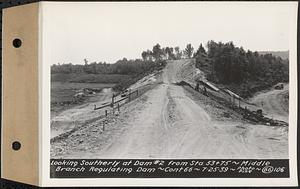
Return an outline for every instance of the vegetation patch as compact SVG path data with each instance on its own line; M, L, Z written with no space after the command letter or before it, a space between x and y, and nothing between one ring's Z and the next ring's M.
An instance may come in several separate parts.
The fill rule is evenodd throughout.
M226 43L209 41L207 45L207 53L205 50L195 54L194 56L196 60L196 67L202 70L207 75L207 79L215 83L220 87L226 87L238 94L244 98L250 97L257 92L271 87L280 82L289 82L289 66L288 59L283 59L280 57L275 56L271 54L259 54L258 52L246 51L241 47L236 47L232 42Z
M54 82L62 82L81 83L109 83L109 84L113 83L117 83L125 79L128 79L132 77L131 75L115 74L97 74L77 73L53 73L55 74L51 74L51 81Z

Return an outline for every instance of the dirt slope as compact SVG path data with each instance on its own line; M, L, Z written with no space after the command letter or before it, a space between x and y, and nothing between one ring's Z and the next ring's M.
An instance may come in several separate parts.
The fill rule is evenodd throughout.
M252 98L250 101L255 104L262 109L265 114L269 117L287 122L288 122L288 102L284 101L285 96L288 92L289 87L287 83L282 90L278 90L274 89L270 91L262 93L259 94Z
M51 157L76 158L288 158L287 143L287 131L285 128L264 126L260 125L249 125L238 120L230 121L219 121L212 119L210 112L206 112L200 105L190 98L186 91L180 86L174 84L183 78L182 68L190 63L188 59L169 62L163 72L162 77L162 83L146 93L143 97L130 103L123 109L121 114L108 124L104 132L98 132L100 127L98 122L89 127L78 131L64 141L52 143Z
M111 100L112 92L110 87L109 89L105 89L102 93L99 93L95 96L90 99L89 98L89 103L84 103L86 104L76 106L66 110L56 115L51 118L51 138L53 138L61 134L69 131L75 128L76 127L81 125L87 121L94 119L95 119L99 116L99 112L95 111L93 111L94 107L94 105L101 106L103 102L108 102Z

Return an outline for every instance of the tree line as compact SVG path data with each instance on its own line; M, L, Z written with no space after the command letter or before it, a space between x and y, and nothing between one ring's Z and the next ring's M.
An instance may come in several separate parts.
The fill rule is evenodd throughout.
M141 55L142 59L129 60L124 58L112 64L104 62L90 62L86 59L84 59L84 64L71 64L73 63L62 64L58 63L51 66L51 73L55 74L56 73L64 73L66 74L73 73L102 74L117 74L132 75L144 73L152 70L165 64L164 60L175 60L185 58L191 58L193 54L193 48L191 44L188 44L185 49L181 50L178 46L173 48L174 47L161 47L159 43L153 46L152 50L147 50L142 52Z
M229 84L240 85L244 84L245 90L250 90L250 93L255 92L264 88L265 87L269 87L277 83L282 82L288 82L289 78L289 69L288 60L275 56L271 54L266 54L262 55L257 52L253 52L249 50L245 51L242 47L237 47L231 42L226 43L210 41L207 44L207 53L204 49L195 56L196 60L196 66L201 69L205 65L210 67L210 71L208 74L208 79L216 83L231 85ZM244 92L244 96L250 96L246 91L241 91Z
M51 73L53 74L58 73L62 73L66 74L75 73L97 74L114 74L133 75L142 73L158 66L162 66L164 62L160 61L143 61L138 59L134 60L128 60L125 58L121 59L123 60L118 60L117 62L113 64L109 64L104 62L93 62L89 63L87 62L83 65L78 65L70 63L68 64L55 64L51 66Z
M173 47L161 47L159 44L155 44L157 45L153 46L152 50L149 50L143 51L141 55L143 60L149 60L147 61L158 60L178 60L184 58L192 58L192 57L194 50L194 49L191 44L186 44L188 45L184 48L186 49L181 50L179 46Z

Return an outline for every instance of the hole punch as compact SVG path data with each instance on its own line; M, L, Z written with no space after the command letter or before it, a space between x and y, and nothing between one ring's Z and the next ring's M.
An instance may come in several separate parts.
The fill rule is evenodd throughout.
M12 149L16 151L18 151L21 147L21 143L17 141L16 141L12 143Z
M13 46L16 48L18 48L22 46L22 41L19 39L17 38L13 40Z

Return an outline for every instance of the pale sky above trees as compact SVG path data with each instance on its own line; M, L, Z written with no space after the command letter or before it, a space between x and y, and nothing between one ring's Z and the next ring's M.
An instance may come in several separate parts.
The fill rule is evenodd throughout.
M91 2L87 3L79 2L68 3L58 2L43 2L43 14L42 19L43 43L47 48L47 55L51 60L52 64L63 63L84 64L85 57L89 62L98 61L96 62L104 61L111 63L123 58L132 59L141 58L141 52L150 49L151 51L153 46L158 43L163 47L168 46L172 47L180 46L181 50L190 42L196 51L201 43L205 45L210 40L226 42L233 41L236 46L242 46L245 50L249 49L253 51L270 50L274 51L289 50L289 38L292 24L296 18L297 2L280 3L278 2L255 3L247 2L238 3L234 2L228 3L215 3L211 2L207 3L185 3L179 2L173 3L159 2L145 3L135 3L123 2L109 3Z

